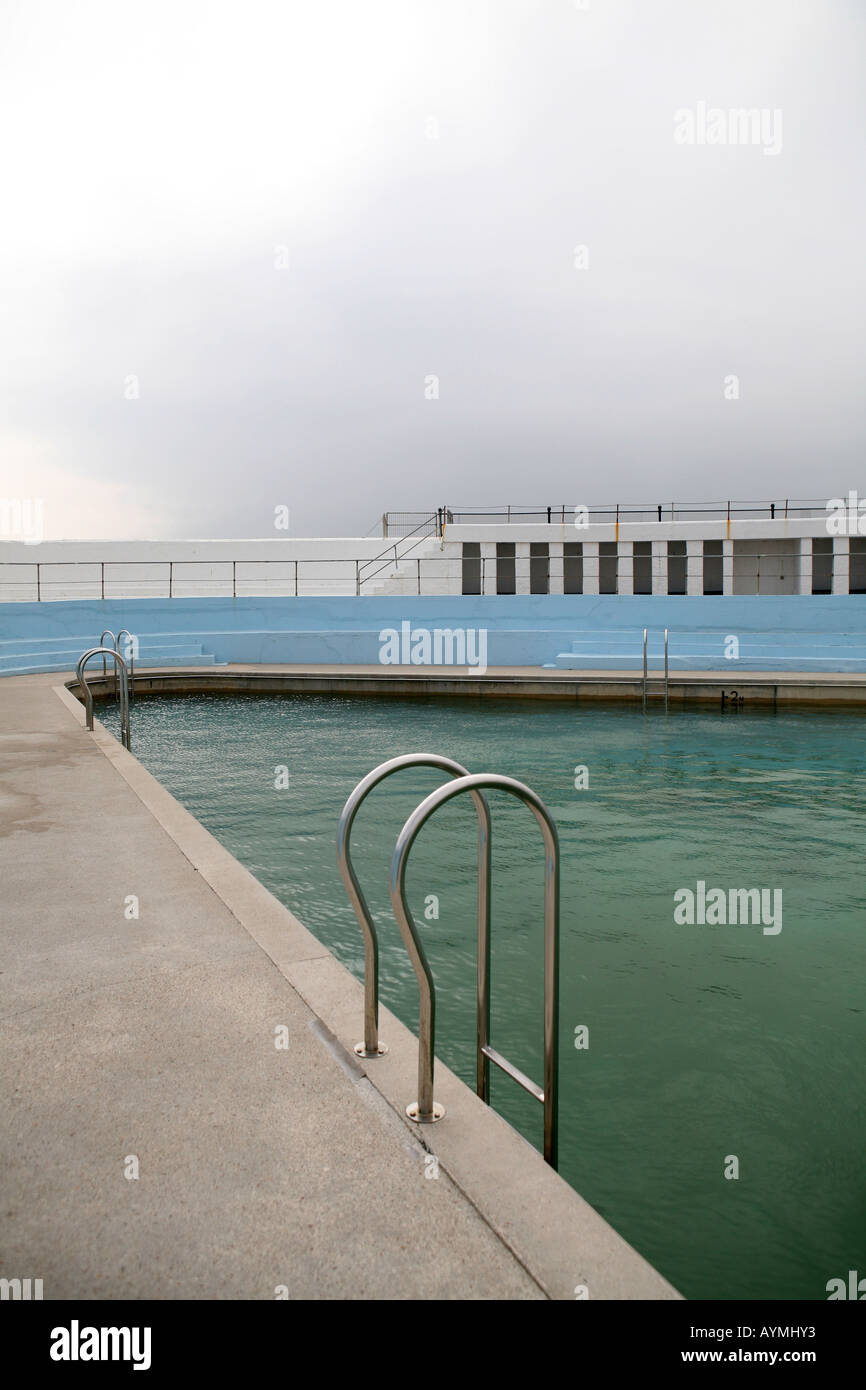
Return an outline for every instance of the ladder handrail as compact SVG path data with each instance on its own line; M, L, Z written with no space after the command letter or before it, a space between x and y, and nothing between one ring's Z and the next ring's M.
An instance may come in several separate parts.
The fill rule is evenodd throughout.
M647 699L647 634L648 630L644 626L643 633L643 671L642 700L643 708L646 709Z
M669 629L666 627L664 631L664 689L665 709L666 713L668 709L669 660Z
M121 639L124 635L129 639L125 659L128 663L129 687L129 694L130 700L134 700L134 637L128 629L120 629L115 640L115 648L119 653L121 648Z
M365 949L365 1013L363 1042L356 1044L354 1050L359 1056L372 1057L385 1053L388 1047L378 1038L378 940L371 914L351 861L350 838L355 817L362 803L370 791L393 772L412 766L429 766L449 773L454 777L468 776L467 769L452 759L435 754L421 753L395 757L376 767L359 782L347 800L340 817L337 836L337 860L340 874L364 937ZM479 947L484 935L489 942L490 892L490 814L487 802L482 793L473 793L479 824L479 864L478 917ZM479 1069L479 1093L487 1101L487 1070ZM489 972L489 945L486 960Z
M485 972L483 988L481 961L489 955L489 931L483 950L479 948L479 1053L499 1066L544 1104L544 1158L556 1169L558 1153L559 883L559 843L555 823L543 802L531 788L513 778L496 774L471 774L446 784L427 797L407 819L398 837L391 865L391 902L419 984L420 1006L419 1029L418 1100L406 1107L407 1116L421 1123L432 1123L444 1114L444 1109L434 1101L433 1080L435 1038L435 986L423 946L406 900L405 879L408 854L423 824L441 805L467 790L474 795L484 789L504 790L516 796L530 807L541 828L545 849L544 921L544 1087L540 1089L490 1046L484 1019L489 1017L489 972Z
M77 666L77 679L83 689L86 717L86 729L93 732L93 696L84 673L85 664L95 656L102 654L105 662L105 655L111 655L115 662L115 675L119 662L121 672L120 689L121 744L130 750L130 736L127 665L123 657L113 648L97 646L82 654Z
M107 636L111 638L111 648L117 650L117 638L111 629L104 629L99 640L99 646L102 647L106 645L104 640ZM117 670L116 665L112 668L113 672L113 693L117 696ZM105 658L103 655L103 678L107 678L107 670Z
M668 711L669 697L669 630L666 626L664 630L664 692L665 710ZM645 711L647 703L648 668L647 644L648 630L645 626L643 630L643 668L642 691L642 703Z

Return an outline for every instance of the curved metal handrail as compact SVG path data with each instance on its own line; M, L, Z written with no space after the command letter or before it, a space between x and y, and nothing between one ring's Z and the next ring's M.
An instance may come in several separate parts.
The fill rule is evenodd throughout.
M364 937L365 949L365 1005L364 1040L355 1045L354 1051L360 1056L371 1057L384 1054L388 1048L378 1038L378 940L370 911L351 862L350 839L353 822L361 804L372 789L393 772L412 766L429 766L462 778L468 775L467 769L452 759L435 754L419 753L395 757L376 767L359 782L347 800L341 814L337 836L337 858L340 874ZM489 996L490 852L490 812L483 794L473 792L479 823L478 949L479 1001L483 982L485 999ZM489 1066L478 1048L478 1092L486 1102L489 1090ZM489 1032L489 1005L484 1028Z
M484 789L506 790L529 806L541 827L545 849L544 924L544 1082L543 1091L490 1046L486 1033L479 1045L485 1055L544 1104L544 1157L552 1166L557 1167L558 1131L558 1015L559 895L559 845L556 827L544 803L533 790L515 779L498 774L473 774L454 780L429 795L408 818L399 835L392 860L390 893L393 908L418 979L420 998L418 1088L418 1100L407 1107L406 1115L422 1123L431 1123L444 1113L433 1097L435 1014L435 987L426 955L406 901L405 880L408 853L422 826L440 806L467 790L474 796Z
M99 640L99 646L104 648L106 636L111 637L111 648L117 651L117 638L111 629L104 629ZM117 668L115 664L112 669L113 673L113 693L117 696ZM107 670L105 658L103 655L103 678L107 678Z
M93 656L103 655L103 663L106 655L111 655L115 662L115 674L119 663L121 675L120 686L120 707L121 741L124 747L130 749L130 736L127 665L123 657L113 648L99 646L87 650L79 660L77 667L77 679L83 690L86 715L86 726L89 731L93 731L93 696L84 674L85 665Z
M125 635L129 640L127 644L127 650L124 658L127 662L128 668L129 699L134 701L134 646L135 640L128 629L120 629L115 642L116 651L121 652L121 638Z

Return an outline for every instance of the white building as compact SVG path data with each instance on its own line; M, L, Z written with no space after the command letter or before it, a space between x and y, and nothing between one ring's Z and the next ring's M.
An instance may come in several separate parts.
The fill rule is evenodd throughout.
M452 594L790 595L866 593L866 513L861 514L855 501L841 513L823 501L650 507L505 509L495 512L463 513L441 508L435 513L386 513L382 537L151 541L0 541L0 601L174 596Z

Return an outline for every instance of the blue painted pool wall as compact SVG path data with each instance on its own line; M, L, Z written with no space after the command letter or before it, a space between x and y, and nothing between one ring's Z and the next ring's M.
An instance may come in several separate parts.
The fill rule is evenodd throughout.
M0 604L0 641L12 649L17 641L69 639L72 645L96 643L103 628L126 628L143 638L178 636L199 642L221 662L364 663L379 662L379 632L386 627L399 629L403 620L422 628L485 628L488 632L488 665L542 665L550 662L580 634L639 630L646 626L658 634L667 626L673 635L704 631L743 636L766 634L795 654L806 633L825 643L849 647L866 642L866 595L796 596L530 596L458 596L299 598L271 597L150 598Z

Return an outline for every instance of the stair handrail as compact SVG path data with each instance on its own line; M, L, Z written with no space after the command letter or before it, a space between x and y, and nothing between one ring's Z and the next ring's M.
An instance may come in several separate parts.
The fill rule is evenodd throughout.
M407 534L385 548L382 552L359 565L356 580L358 594L363 583L373 579L392 563L390 555L393 550L393 562L397 563L413 551L421 542L427 538L426 534L419 536L412 546L408 547L398 555L397 550L399 542L409 540L432 520L436 514L430 514L417 526ZM381 560L385 561L374 574L364 574L365 570Z

